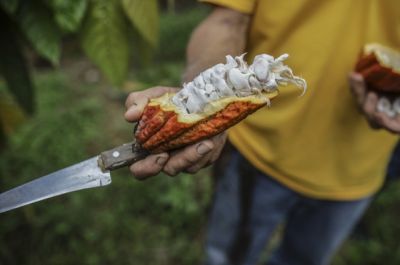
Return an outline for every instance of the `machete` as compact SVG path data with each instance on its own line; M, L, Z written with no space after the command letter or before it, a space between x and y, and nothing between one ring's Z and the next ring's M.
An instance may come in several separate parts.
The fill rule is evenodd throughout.
M0 194L0 213L8 211L26 205L49 198L63 194L79 190L104 186L111 184L111 176L110 171L129 165L145 157L148 153L137 148L133 142L103 152L99 155L71 166L65 168L44 176Z

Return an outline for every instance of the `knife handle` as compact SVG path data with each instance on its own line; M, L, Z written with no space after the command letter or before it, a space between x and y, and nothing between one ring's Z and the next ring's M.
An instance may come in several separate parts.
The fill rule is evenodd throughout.
M148 152L138 147L135 142L130 142L101 153L98 162L100 167L103 171L110 170L110 171L133 164L135 162L144 158L148 155Z

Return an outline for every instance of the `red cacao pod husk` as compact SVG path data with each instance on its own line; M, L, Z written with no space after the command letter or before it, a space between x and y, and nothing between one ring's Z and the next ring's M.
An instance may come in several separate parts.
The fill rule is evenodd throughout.
M355 67L355 71L362 75L369 89L375 90L379 92L400 93L400 53L397 51L388 47L378 44L369 44L365 46Z
M252 113L269 103L269 101L277 96L279 92L275 91L262 96L250 96L238 99L233 97L224 99L214 104L214 108L220 104L219 111L205 111L200 115L193 116L182 114L171 105L167 106L161 103L171 98L174 94L169 93L160 98L151 100L144 110L142 119L139 123L135 133L136 141L141 144L143 148L151 152L156 153L176 149L195 142L211 137L220 133L239 122ZM155 112L158 114L152 116L150 120L146 117ZM141 122L144 118L148 122Z

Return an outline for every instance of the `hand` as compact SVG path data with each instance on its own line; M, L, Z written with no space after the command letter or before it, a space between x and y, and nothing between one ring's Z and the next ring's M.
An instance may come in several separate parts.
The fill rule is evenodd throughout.
M211 138L169 153L152 154L130 166L130 170L135 177L139 179L144 179L156 175L162 171L171 176L174 176L181 172L195 173L202 168L207 166L215 161L219 156L226 140L226 133L222 133ZM144 91L131 93L126 100L126 104L127 110L125 114L125 119L130 122L134 122L139 120L145 107L150 99L158 97L168 92L174 92L178 89L166 87L154 87Z
M393 133L398 134L400 133L400 115L396 115L395 117L389 117L386 113L378 111L377 108L378 102L381 96L381 95L374 91L368 90L365 82L361 74L352 72L349 76L349 80L352 92L355 97L358 104L359 108L363 113L368 121L370 126L375 129L385 129Z

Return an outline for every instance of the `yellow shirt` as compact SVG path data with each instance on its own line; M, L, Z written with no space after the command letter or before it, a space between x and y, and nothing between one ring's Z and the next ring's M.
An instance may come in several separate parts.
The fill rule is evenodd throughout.
M339 200L358 199L371 194L379 189L383 181L388 159L398 137L383 130L371 130L364 116L358 112L354 99L350 93L347 76L352 70L361 49L366 43L376 42L394 48L400 49L400 0L225 0L204 0L208 2L228 7L252 15L247 50L249 60L259 53L267 53L276 56L286 53L290 54L287 64L298 74L307 80L308 89L304 97L299 97L300 91L294 88L282 88L279 96L272 103L272 107L260 110L230 130L229 135L231 141L254 166L295 191L316 198Z

